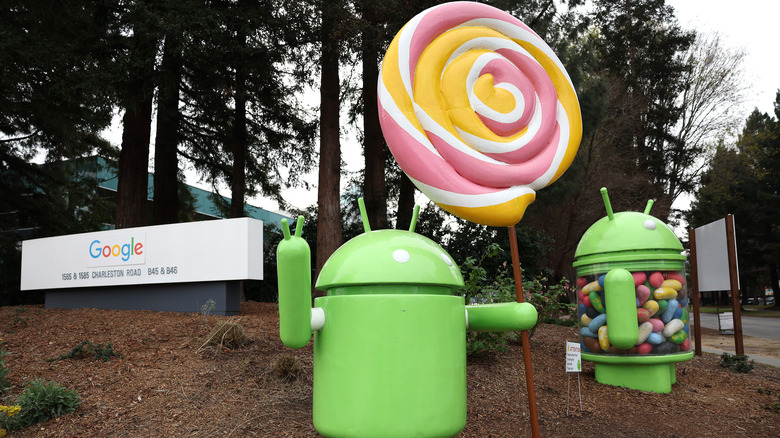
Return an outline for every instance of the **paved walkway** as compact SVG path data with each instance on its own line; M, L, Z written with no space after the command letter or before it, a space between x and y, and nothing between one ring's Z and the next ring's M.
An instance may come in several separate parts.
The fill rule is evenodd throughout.
M768 365L775 367L780 368L780 359L771 357L760 356L746 353L748 355L749 359L753 360L757 363ZM725 351L731 354L735 354L735 348L731 348L730 351L707 347L703 341L702 346L702 352L715 354L721 356Z

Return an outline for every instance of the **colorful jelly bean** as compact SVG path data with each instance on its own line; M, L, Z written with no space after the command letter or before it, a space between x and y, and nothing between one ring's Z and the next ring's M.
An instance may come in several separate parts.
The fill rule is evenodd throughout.
M588 337L592 338L596 338L598 337L597 333L592 332L587 328L589 327L582 327L580 330L580 335L584 338Z
M666 324L662 332L664 337L669 338L675 333L683 329L685 325L680 319L674 319Z
M582 314L580 318L581 325L585 327L589 326L592 321L592 319L587 316L589 315L585 314Z
M641 324L647 322L650 318L650 313L647 309L641 308L637 308L637 318L638 324Z
M680 330L672 335L669 339L672 342L676 344L682 344L687 338L688 340L688 336L686 332L682 330Z
M589 295L591 292L604 290L603 289L601 285L600 286L598 281L593 281L582 288L583 293L587 295Z
M636 296L639 301L641 306L645 304L649 298L651 294L651 292L650 288L643 284L642 284L636 287Z
M600 295L599 296L598 292L594 291L595 292L591 292L589 296L591 305L595 309L600 313L605 313L606 310Z
M599 344L602 349L606 351L610 349L610 344L608 334L608 328L606 325L600 327L598 331L598 338Z
M579 277L576 283L578 288L581 288L585 286L588 282L588 280L584 277Z
M670 354L676 352L678 348L677 344L667 341L653 347L652 353L660 355L666 354Z
M656 300L669 299L676 299L678 295L678 291L670 287L659 287L653 291L653 296Z
M664 275L666 279L672 279L678 281L683 287L685 284L685 279L682 275L677 272L671 271L673 272L668 272Z
M646 342L643 343L637 346L637 353L640 354L649 354L652 350L652 344L650 344Z
M586 307L587 308L592 309L592 304L591 304L589 296L585 295L581 300L581 301Z
M691 344L690 337L688 337L680 346L680 350L685 351L689 351L691 348Z
M664 340L663 336L660 334L655 332L650 334L647 338L647 343L654 344L652 345L657 345L663 342Z
M667 307L663 312L660 318L665 324L672 320L675 313L679 308L678 302L674 299L669 299L671 300L666 301Z
M633 272L632 275L634 279L635 287L637 287L646 282L647 276L644 272Z
M649 276L649 280L650 284L653 288L657 288L661 286L663 284L664 278L662 273L660 272L654 272Z
M656 318L652 318L647 322L650 322L653 327L653 332L659 333L663 330L665 325L660 319Z
M642 307L650 312L651 317L655 315L659 310L659 304L657 301L653 300L648 300Z
M603 289L604 285L604 281L605 281L606 274L599 276L598 280L597 280L600 287Z
M661 288L667 287L675 290L676 291L680 291L682 288L682 284L678 281L674 279L667 279L662 282Z
M586 308L586 314L592 319L598 316L600 313L595 309L591 306Z
M592 320L588 327L590 331L596 333L600 328L601 327L606 324L607 319L607 315L605 314L601 314Z
M668 303L667 300L656 300L658 304L659 308L658 312L656 314L660 316L660 315L664 313L668 307Z
M653 328L652 324L648 322L644 322L639 325L638 330L638 337L637 346L645 342L649 336L649 335L653 333Z
M597 353L601 352L601 350L598 339L594 337L585 337L582 341L585 346L593 353Z

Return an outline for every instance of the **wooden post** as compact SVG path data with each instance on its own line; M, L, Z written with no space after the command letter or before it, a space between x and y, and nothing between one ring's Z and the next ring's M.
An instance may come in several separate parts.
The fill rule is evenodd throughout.
M741 303L739 291L738 277L736 255L736 250L734 226L734 218L732 214L728 214L725 221L726 225L726 235L730 285L734 324L735 349L736 355L743 355L744 353L742 334L741 315Z
M697 261L696 254L696 250L695 229L689 229L690 262L691 266L691 296L690 296L693 306L694 329L695 345L695 356L702 356L701 335L700 309L699 302L700 297L699 293Z
M539 438L539 429L536 400L534 386L530 347L530 339L528 331L524 330L521 334L526 379L528 394L529 409L532 431L532 437ZM519 303L524 303L524 295L519 258L519 254L515 226L508 227L514 279L516 292L516 298Z

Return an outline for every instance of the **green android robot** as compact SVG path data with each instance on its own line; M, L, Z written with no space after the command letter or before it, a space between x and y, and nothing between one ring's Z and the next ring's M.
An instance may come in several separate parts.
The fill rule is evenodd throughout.
M359 437L431 437L454 436L464 428L466 421L466 367L465 330L502 331L531 329L537 322L537 311L528 303L513 303L467 306L458 292L464 285L459 268L443 248L426 237L414 233L419 207L415 208L410 230L370 230L361 198L359 202L365 231L339 248L324 265L314 287L328 294L315 300L311 308L310 257L308 245L301 237L303 217L298 218L295 235L291 236L288 224L283 220L284 239L277 248L279 289L280 336L285 345L295 349L306 345L314 331L313 424L323 436Z
M644 212L627 212L613 213L605 187L601 191L607 215L588 228L576 249L574 266L578 276L577 282L579 299L578 310L583 359L595 362L595 379L601 383L668 394L676 380L675 363L692 359L693 354L688 336L688 296L685 284L683 247L671 229L661 221L649 214L653 202L649 201Z

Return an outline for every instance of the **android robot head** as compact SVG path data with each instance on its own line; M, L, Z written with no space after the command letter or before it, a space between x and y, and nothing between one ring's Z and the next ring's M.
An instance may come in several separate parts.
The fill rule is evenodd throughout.
M441 246L429 239L414 232L419 211L419 205L415 208L409 231L392 229L371 231L365 213L363 199L359 200L365 232L352 239L339 248L325 263L317 280L315 288L327 292L328 296L360 294L418 294L451 295L463 288L464 284L460 270L449 254Z
M576 250L574 266L578 276L578 311L583 358L595 362L596 379L602 383L657 392L670 392L675 379L674 363L688 359L692 356L688 325L688 299L684 275L685 256L680 241L667 225L649 214L653 202L649 201L644 212L627 212L613 213L606 189L601 189L607 215L591 226L583 236Z
M681 254L684 249L675 234L665 223L649 214L653 204L651 199L643 212L630 211L613 213L606 189L602 187L601 191L606 210L607 216L597 221L585 232L576 249L574 267L578 269L578 273L598 270L599 264L619 262L625 265L639 264L644 267L651 262L656 268L663 271L665 262L677 269L685 260L685 256Z

